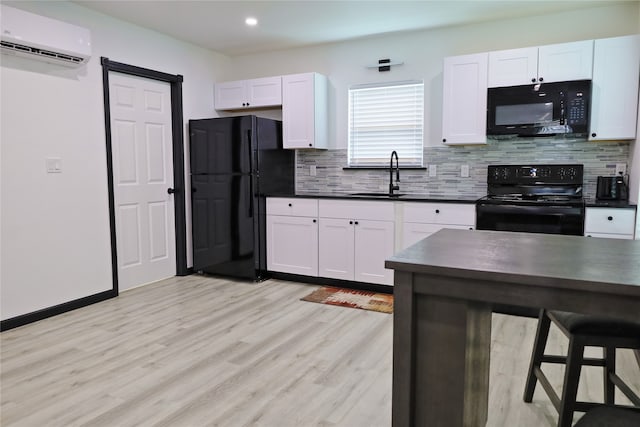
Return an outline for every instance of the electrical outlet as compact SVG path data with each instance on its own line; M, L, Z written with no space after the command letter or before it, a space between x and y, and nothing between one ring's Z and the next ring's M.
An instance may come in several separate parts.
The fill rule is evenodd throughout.
M310 176L316 176L317 172L316 167L316 165L310 165Z
M428 165L428 173L429 177L436 177L437 175L437 166L434 164L430 165Z
M469 165L461 165L461 177L468 178L470 170L469 169Z
M617 165L616 163L615 175L617 176L626 174L626 164L624 163L618 163Z

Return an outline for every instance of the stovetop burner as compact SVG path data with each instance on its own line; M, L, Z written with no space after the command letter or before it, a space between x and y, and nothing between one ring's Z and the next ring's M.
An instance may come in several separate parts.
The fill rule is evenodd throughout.
M530 205L549 205L572 206L580 206L584 204L584 201L582 197L559 196L537 196L515 195L488 195L476 201L477 203L494 204L507 204Z
M582 197L583 165L561 165L492 165L488 166L487 185L488 195L478 201L494 204L504 203L549 205L554 204L576 206L584 203Z

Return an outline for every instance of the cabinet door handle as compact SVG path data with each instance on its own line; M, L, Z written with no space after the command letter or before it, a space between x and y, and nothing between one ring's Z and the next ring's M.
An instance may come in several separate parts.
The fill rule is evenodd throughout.
M292 204L290 203L287 205L290 207L292 207Z
M358 221L355 221L355 225L358 225Z
M349 221L349 224L352 225L353 223L353 221Z
M531 81L532 82L536 83L534 82L536 82L536 78L532 78Z
M313 219L313 223L316 223L318 221L315 219Z
M440 212L439 208L438 210L437 208L435 211L436 214L439 214Z
M608 216L607 218L610 222L611 220L612 222L613 218L612 216Z
M590 135L593 137L596 137L597 135L598 134L594 132Z
M543 78L541 77L539 77L538 81L541 82L543 82Z

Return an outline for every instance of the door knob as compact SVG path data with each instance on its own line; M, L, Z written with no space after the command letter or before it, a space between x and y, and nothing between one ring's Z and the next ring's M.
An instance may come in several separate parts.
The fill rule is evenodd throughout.
M167 191L168 194L173 194L177 191L173 188L168 188Z

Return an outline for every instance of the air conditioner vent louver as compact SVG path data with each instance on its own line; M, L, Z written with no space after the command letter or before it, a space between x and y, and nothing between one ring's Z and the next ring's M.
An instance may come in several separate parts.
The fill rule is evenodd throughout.
M0 17L0 50L2 54L14 55L55 64L71 67L77 67L88 62L91 57L91 35L89 29L38 15L18 9L6 6L2 3Z
M72 56L66 55L59 53L43 50L32 47L22 45L4 41L0 42L2 48L17 51L34 55L47 57L56 59L58 60L76 64L80 64L84 61L83 58Z

